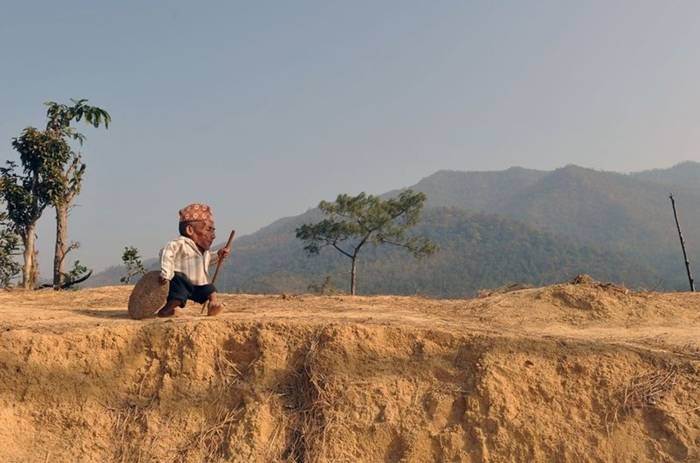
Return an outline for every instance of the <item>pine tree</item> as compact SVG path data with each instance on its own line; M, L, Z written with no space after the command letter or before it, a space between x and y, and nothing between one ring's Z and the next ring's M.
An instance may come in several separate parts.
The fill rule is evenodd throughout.
M417 224L426 198L423 193L405 190L396 198L384 200L378 197L361 193L357 196L339 195L335 202L322 201L318 207L328 218L314 224L305 224L296 229L296 237L306 243L304 248L309 255L318 255L323 247L332 247L351 260L350 293L356 295L358 253L367 244L382 245L386 244L405 248L415 256L420 257L431 254L437 250L436 246L425 237L406 237L407 230Z

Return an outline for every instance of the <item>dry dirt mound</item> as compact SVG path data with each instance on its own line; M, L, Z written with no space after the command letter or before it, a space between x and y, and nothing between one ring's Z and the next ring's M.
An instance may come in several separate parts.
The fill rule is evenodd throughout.
M374 461L385 462L452 461L476 462L549 461L700 461L700 298L694 294L635 293L593 282L494 293L474 300L434 300L404 297L224 296L229 309L215 320L197 316L198 308L191 307L192 316L169 320L133 321L125 313L130 288L116 287L61 293L0 293L0 462L31 462Z

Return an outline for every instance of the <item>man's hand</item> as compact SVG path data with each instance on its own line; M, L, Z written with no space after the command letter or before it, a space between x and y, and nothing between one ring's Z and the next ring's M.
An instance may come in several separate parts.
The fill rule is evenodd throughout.
M231 251L230 252L230 248L225 247L220 249L217 252L217 256L219 260L222 260L229 256Z
M166 279L161 276L160 275L159 280L160 284L163 285L167 284L170 281Z

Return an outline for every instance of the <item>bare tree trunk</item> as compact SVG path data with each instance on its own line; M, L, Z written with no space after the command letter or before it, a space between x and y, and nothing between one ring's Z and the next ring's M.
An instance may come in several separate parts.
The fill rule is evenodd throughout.
M32 289L35 285L36 279L35 248L35 229L36 225L35 224L28 227L22 235L21 237L24 249L23 254L24 262L22 270L22 287L25 289Z
M39 251L35 249L34 253L34 257L32 263L31 276L32 288L36 290L39 280L39 256L38 258ZM35 238L36 240L36 235Z
M54 259L53 272L53 286L55 290L59 290L63 283L63 267L67 246L66 244L68 219L68 207L64 205L54 207L56 211L56 238Z
M355 255L354 257L352 257L351 278L351 286L350 290L352 296L356 294L356 261L357 259Z

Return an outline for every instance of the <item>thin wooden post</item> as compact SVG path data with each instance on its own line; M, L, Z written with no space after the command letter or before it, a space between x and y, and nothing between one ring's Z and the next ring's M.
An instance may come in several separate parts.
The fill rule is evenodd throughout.
M691 292L695 292L694 280L691 273L690 264L687 255L684 241L679 222L673 194L670 194L670 198L673 209L675 221L677 228L680 241L682 249L688 278Z

